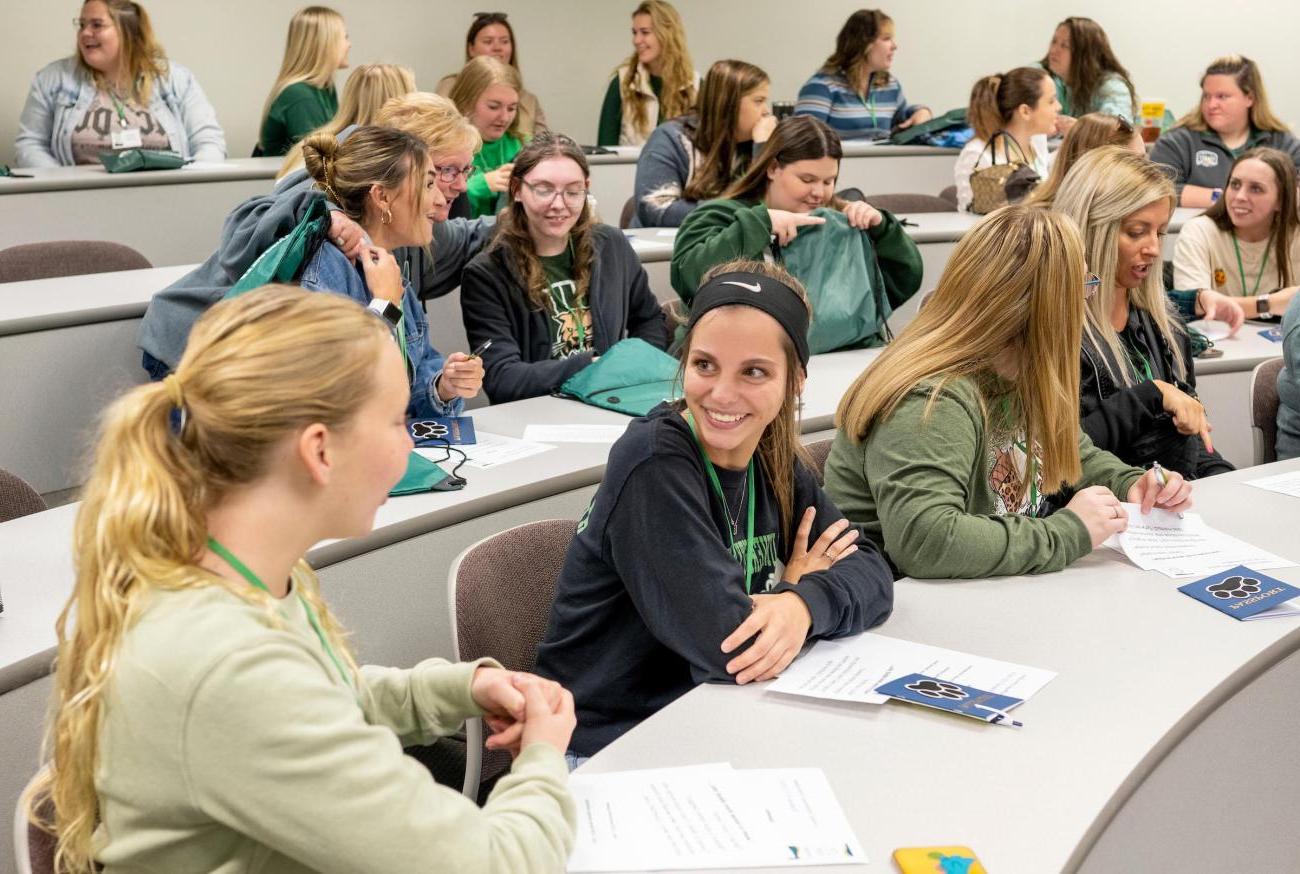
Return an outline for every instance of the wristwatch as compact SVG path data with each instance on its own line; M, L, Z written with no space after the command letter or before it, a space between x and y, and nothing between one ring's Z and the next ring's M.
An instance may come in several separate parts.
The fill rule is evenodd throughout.
M385 299L375 298L370 301L367 308L378 315L382 317L391 325L396 327L402 318L402 310L391 302Z
M1257 318L1264 319L1270 319L1273 317L1270 309L1269 300L1271 292L1267 292L1256 296Z

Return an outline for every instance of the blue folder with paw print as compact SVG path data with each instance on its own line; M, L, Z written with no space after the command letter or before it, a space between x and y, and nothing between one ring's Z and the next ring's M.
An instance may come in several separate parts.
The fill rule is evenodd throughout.
M1180 591L1238 620L1246 620L1300 615L1300 602L1292 602L1300 593L1300 588L1240 565L1178 588Z
M875 688L876 692L896 699L943 710L991 723L1000 723L1019 727L1020 723L1009 718L1008 711L1023 703L1023 699L990 692L947 680L915 673L899 677Z

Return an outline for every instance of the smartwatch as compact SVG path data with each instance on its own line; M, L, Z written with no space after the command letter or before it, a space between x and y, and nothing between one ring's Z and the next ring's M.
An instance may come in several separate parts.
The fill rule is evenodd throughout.
M371 300L367 306L369 310L382 317L392 326L396 327L402 318L402 309L391 302L384 299L376 298Z
M1257 318L1262 319L1272 319L1273 317L1270 308L1269 299L1270 293L1267 292L1256 296Z

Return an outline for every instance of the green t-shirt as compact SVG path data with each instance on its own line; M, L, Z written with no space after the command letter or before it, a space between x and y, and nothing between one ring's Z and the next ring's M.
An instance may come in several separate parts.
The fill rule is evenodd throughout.
M259 144L262 154L268 156L279 156L287 154L291 147L307 134L329 122L338 111L338 100L336 92L332 85L324 89L300 82L284 88L276 97L269 108L260 131Z
M585 295L579 300L576 284L573 279L574 254L571 246L562 253L552 256L541 256L540 260L548 286L549 300L547 308L548 328L551 339L551 358L562 359L593 350L592 319Z
M496 214L500 194L491 191L486 181L484 174L512 161L522 149L522 142L510 134L506 134L494 142L485 142L480 150L473 158L474 171L467 183L467 194L471 207L473 218Z

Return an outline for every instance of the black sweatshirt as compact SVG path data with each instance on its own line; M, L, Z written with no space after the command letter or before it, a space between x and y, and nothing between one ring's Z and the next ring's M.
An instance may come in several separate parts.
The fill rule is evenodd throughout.
M735 681L724 666L749 644L725 655L720 645L753 610L743 573L747 499L741 497L746 472L717 469L732 518L738 521L734 559L727 512L714 494L691 430L676 408L662 404L644 418L635 419L611 451L603 481L578 527L559 579L549 626L539 650L537 672L560 682L574 693L579 721L570 749L589 756L699 683ZM891 610L893 574L869 541L859 535L857 551L826 570L804 575L796 586L779 580L791 550L789 538L779 531L776 499L756 462L755 572L751 578L752 594L794 592L806 602L812 617L809 639L851 635L884 622ZM796 521L807 506L816 506L812 540L842 516L806 468L797 465L793 503Z
M1172 384L1189 395L1196 396L1190 339L1184 331L1176 333L1187 372L1186 379L1176 378L1172 351L1147 311L1130 306L1128 323L1119 334L1121 345L1133 358L1132 366L1143 381L1125 388L1107 366L1107 362L1117 375L1126 362L1115 362L1109 349L1097 347L1085 331L1082 350L1080 387L1082 427L1097 447L1109 451L1131 465L1149 467L1153 460L1191 480L1235 469L1216 452L1209 453L1199 435L1184 435L1177 432L1171 415L1164 411L1160 389L1146 378L1140 362L1145 358L1154 378Z

